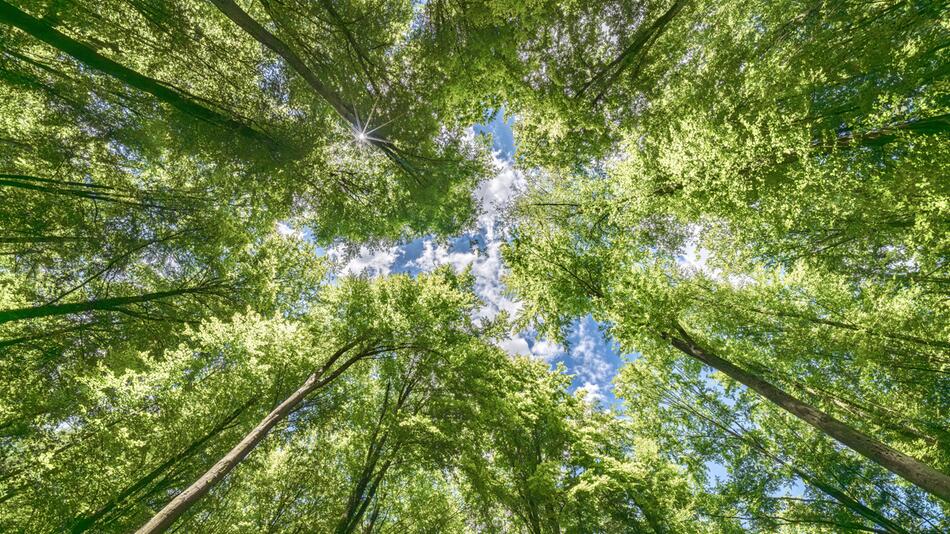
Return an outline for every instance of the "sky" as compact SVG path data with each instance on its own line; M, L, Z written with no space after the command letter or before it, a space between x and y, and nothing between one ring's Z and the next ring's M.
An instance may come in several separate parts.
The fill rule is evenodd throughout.
M474 193L481 206L475 228L466 234L440 242L430 237L419 238L407 243L382 249L364 249L354 257L347 258L341 273L377 276L398 273L418 274L431 271L441 265L449 264L459 271L471 266L476 282L475 291L485 304L479 315L489 319L503 309L513 316L521 309L519 303L507 294L501 281L504 271L500 250L506 239L506 233L502 218L505 208L525 185L525 180L514 164L515 147L511 119L505 119L502 113L496 113L491 119L473 127L474 134L491 136L495 174L491 179L482 183ZM597 323L589 316L578 321L568 336L566 347L538 337L533 331L520 332L501 343L501 347L511 354L529 355L548 362L552 367L563 362L568 373L574 376L572 389L579 389L591 400L610 405L616 402L612 389L612 380L622 360L615 344L604 337ZM331 258L342 259L341 253L332 249L326 252Z
M400 273L407 273L414 276L448 264L458 271L471 267L475 280L475 291L485 305L478 311L480 316L490 318L503 310L514 316L520 311L520 304L506 293L502 280L505 270L501 257L501 247L507 238L503 217L507 207L527 185L523 176L514 163L515 145L511 121L498 113L484 123L473 127L474 134L489 136L492 141L494 169L493 177L480 184L474 194L480 205L476 226L466 234L440 241L430 237L418 238L406 243L385 248L363 248L356 256L343 254L342 248L317 251L341 263L339 274L378 276ZM604 335L599 324L589 316L579 319L569 333L565 347L539 337L534 331L522 331L501 342L500 346L510 354L529 355L549 363L551 367L563 364L567 373L573 376L571 388L604 407L619 407L619 401L613 393L613 380L623 362L635 358L637 354L621 354L617 344ZM715 275L707 266L708 252L689 243L678 261L682 267ZM713 485L729 478L723 465L709 461L706 465ZM776 493L792 496L802 496L804 487L797 480L793 486L784 488ZM285 232L296 232L282 223L278 230Z

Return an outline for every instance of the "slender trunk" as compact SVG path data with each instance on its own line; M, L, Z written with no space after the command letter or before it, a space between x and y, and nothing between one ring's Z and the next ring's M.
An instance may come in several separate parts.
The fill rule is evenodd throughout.
M807 483L818 489L834 499L853 513L865 518L883 528L888 532L900 534L909 534L909 531L887 518L877 511L866 506L862 503L851 497L838 488L819 479L793 466L789 466L794 473Z
M210 0L221 12L261 44L277 54L307 82L315 92L329 104L333 109L351 125L356 125L356 115L345 103L341 97L321 82L310 68L306 66L302 59L293 52L290 47L252 18L232 0Z
M330 367L342 356L358 344L362 340L355 340L346 344L333 354L319 370L309 376L302 386L275 408L249 433L225 455L191 485L177 496L138 530L136 534L148 534L164 532L179 517L235 468L267 435L274 426L284 419L311 393L332 381L355 362L369 354L369 351L363 351L350 358L324 378Z
M622 51L620 55L603 68L587 82L583 85L575 97L580 97L603 77L608 76L605 85L613 81L626 67L635 55L640 52L651 42L663 32L666 27L685 5L685 0L676 0L671 7L648 28L641 32L635 40ZM603 91L595 98L594 103L602 98Z
M325 85L316 75L290 47L252 18L232 0L210 0L220 11L261 44L267 47L286 61L310 86L323 99L353 128L364 128L368 125L360 125L356 110L345 102L341 96ZM375 134L364 141L377 149L391 161L410 176L420 180L412 165L401 156L399 151L390 141Z
M124 501L149 485L167 470L186 459L195 455L201 450L205 444L230 426L233 421L246 409L252 404L253 400L239 407L230 414L221 422L200 438L195 441L187 448L152 470L133 484L129 486L95 512L89 515L83 516L75 520L69 530L74 534L84 532L94 527L97 522L110 513Z
M373 534L376 530L379 518L380 511L381 511L378 497L374 503L373 510L370 515L368 524L365 529L364 534Z
M71 186L94 190L109 191L116 191L114 187L85 182L70 181L45 178L29 175L16 174L0 173L0 178L7 179L31 182L47 183L56 186Z
M665 336L676 349L712 367L756 392L806 423L838 441L873 462L943 500L950 502L950 477L919 461L888 446L796 398L768 382L699 347L681 326L677 326L678 336Z
M357 527L362 520L370 504L374 499L379 486L392 464L392 459L385 461L379 471L372 475L372 480L367 480L356 504L356 508L348 511L347 515L335 531L339 534L350 534L356 531Z
M199 293L210 288L207 286L180 289L150 293L135 296L106 298L74 303L45 305L15 309L0 310L0 324L27 319L64 315L99 310L120 311L122 307L127 305L159 300L181 295Z
M920 429L915 426L919 422L906 420L898 413L887 413L886 407L878 406L870 406L816 386L814 387L797 382L797 386L810 394L824 399L840 409L854 416L871 420L880 426L891 430L900 434L909 440L924 440L950 453L950 433L941 428L933 428L925 426L926 430Z
M366 455L357 484L352 491L348 500L346 512L336 528L337 534L348 534L355 531L376 495L378 488L402 447L402 442L398 440L387 447L390 437L389 428L383 430L389 410L389 405L392 389L392 383L388 382L379 415L373 429ZM392 409L391 416L396 419L409 400L411 394L417 383L416 369L411 369L399 391ZM387 457L379 469L376 468L385 453Z
M213 124L233 129L244 136L258 141L268 139L262 133L242 123L204 106L194 101L181 92L160 81L143 75L99 54L96 50L85 44L75 40L57 30L45 21L35 18L3 0L0 0L0 23L18 28L24 32L74 58L87 66L113 77L134 88L147 93L188 115Z
M323 7L335 22L334 26L340 31L353 50L364 73L375 94L380 94L378 84L371 69L376 67L372 60L359 44L350 30L348 25L343 18L335 8L332 0L319 0Z
M61 236L0 236L0 244L24 244L47 243L77 242L87 240L83 237Z
M62 187L48 186L11 179L7 176L0 174L0 187L7 187L23 189L48 194L72 197L86 200L108 202L138 208L154 208L163 209L162 205L142 202L130 195L115 194L107 191L91 189L72 189L68 187Z
M814 143L827 149L834 147L844 148L887 144L897 138L899 132L905 131L920 135L946 135L950 130L950 113L940 115L896 123L885 127L864 132L850 133L836 139L835 143L829 144Z
M868 507L832 485L825 482L803 470L791 464L780 457L772 453L761 443L752 437L737 431L732 428L695 408L691 404L678 399L673 399L679 406L688 412L710 423L732 437L745 443L774 462L786 467L802 480L831 497L840 504L855 514L868 520L889 532L900 534L909 534L907 530L893 522L879 512Z

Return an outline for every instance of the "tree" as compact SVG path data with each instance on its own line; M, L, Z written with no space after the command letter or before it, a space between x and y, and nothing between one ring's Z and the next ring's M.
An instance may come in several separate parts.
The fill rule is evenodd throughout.
M139 532L162 532L243 460L274 427L285 418L309 395L336 379L351 366L369 357L385 353L407 352L414 359L439 358L473 333L468 314L475 300L458 289L461 282L444 271L415 284L404 278L390 278L371 287L364 283L344 284L341 289L342 294L352 298L360 290L362 298L353 304L338 300L334 304L341 306L344 317L361 322L354 325L341 325L336 328L350 330L350 337L297 389L276 407L236 445L204 474L179 494L140 528ZM382 420L374 428L364 466L337 531L350 532L361 519L372 496L391 463L389 458L378 464L390 430L381 430ZM412 391L414 381L423 377L410 376L407 381L395 390L394 405L397 411L404 407ZM393 387L389 383L382 407L383 417L389 410L389 396ZM423 329L437 326L428 336ZM373 317L367 326L364 317Z
M656 0L639 1L269 0L0 1L0 530L24 532L531 532L936 532L946 530L950 499L948 269L948 127L946 6L934 1ZM515 124L515 164L527 184L504 219L503 274L519 315L488 318L471 273L451 270L370 278L337 272L339 253L464 233L501 180L472 195L492 161L477 125L502 113ZM625 355L609 404L590 398L563 366L505 354L514 334L567 343L579 321L595 321ZM473 264L480 276L495 267L495 256Z
M794 422L750 391L735 387L735 383L717 374L707 376L700 365L669 352L646 355L626 367L618 378L619 394L636 416L633 420L638 432L650 436L660 435L662 451L680 459L703 485L714 487L697 506L701 515L716 523L729 524L731 520L752 521L757 530L776 530L783 524L811 523L837 525L844 529L879 528L889 532L918 531L939 526L912 493L891 493L887 473L867 465L854 454L843 456L823 438L803 425ZM710 480L708 465L716 463L724 467L729 477Z
M935 30L939 13L928 5L836 6L750 5L702 6L678 11L669 24L688 24L691 30L660 35L656 42L676 51L647 69L666 68L659 89L644 94L644 107L615 121L608 131L627 140L622 147L609 140L600 151L554 152L549 167L522 204L520 229L507 255L514 271L510 282L529 303L526 318L538 314L545 330L552 334L586 312L607 323L627 351L665 350L667 345L716 368L788 409L801 400L787 390L810 391L811 399L839 412L849 406L848 438L820 422L843 423L814 405L805 409L813 423L946 499L946 475L899 452L927 475L910 474L858 443L886 428L894 444L943 464L939 438L924 447L899 420L854 414L865 404L842 399L898 397L904 405L946 404L929 384L942 383L943 343L939 326L923 335L903 334L899 321L912 326L938 308L943 257L940 207L944 193L920 172L945 165L938 138L945 121L935 63L942 50ZM690 247L710 255L703 272L682 267ZM900 302L903 308L897 317L857 311ZM875 437L870 443L886 455L897 449ZM913 43L913 54L896 51L894 42ZM727 23L710 26L704 23L712 14ZM742 300L717 301L725 294L743 294ZM857 361L871 366L862 378ZM820 74L800 76L806 65ZM891 104L896 101L913 102L908 108ZM771 282L752 285L760 275Z
M648 440L631 443L625 424L568 392L570 377L560 373L553 373L537 362L517 358L507 376L499 377L497 388L503 388L504 393L497 396L500 406L481 415L471 432L460 469L465 478L470 504L478 518L477 529L522 530L535 533L584 530L666 532L695 527L690 520L691 503L684 480L676 467L659 457Z
M720 315L707 324L702 320L705 304L696 305L695 285L680 273L674 259L663 256L663 248L650 250L638 242L640 235L619 233L609 226L609 212L594 225L587 221L588 212L564 215L547 213L522 226L523 232L509 248L508 258L514 273L510 283L533 305L529 312L542 314L544 329L555 335L569 319L589 312L611 325L621 343L629 350L645 350L666 344L718 370L759 393L791 413L859 452L869 459L904 477L937 496L945 496L946 476L938 471L805 403L715 353L717 349L744 359L746 334L741 330L731 332ZM692 338L700 330L704 333L704 343L718 347L712 352L699 346ZM765 337L755 350L766 350L772 339L785 334L780 332ZM528 202L530 212L538 213L538 207ZM786 290L785 284L777 284L777 289Z
M416 80L417 73L402 67L400 29L412 12L404 6L374 14L382 17L373 33L344 32L350 39L340 42L338 25L313 24L314 6L287 6L288 12L273 15L310 21L293 28L293 42L321 43L321 68L285 63L251 37L230 30L233 23L214 7L200 2L155 3L148 0L127 4L76 3L52 6L47 14L33 14L4 3L5 49L10 51L3 82L21 92L56 104L56 116L69 126L92 122L79 136L104 140L108 148L148 168L166 164L170 156L186 157L191 165L223 171L215 178L270 213L273 221L286 216L290 207L324 244L339 238L392 240L423 232L454 233L471 221L472 207L470 192L483 173L485 160L480 148L464 138L461 128L406 90L410 86L422 90L430 80ZM389 79L384 94L366 94L352 77L366 70L348 55L353 47L370 51ZM302 66L312 79L330 79L322 95L294 80ZM286 42L279 50L289 58L299 58ZM244 132L254 140L233 140L233 131ZM338 110L348 109L346 124L339 124ZM41 176L78 182L79 176ZM168 58L159 66L149 59L163 54ZM56 53L68 55L72 60L57 63ZM10 137L25 141L20 131Z

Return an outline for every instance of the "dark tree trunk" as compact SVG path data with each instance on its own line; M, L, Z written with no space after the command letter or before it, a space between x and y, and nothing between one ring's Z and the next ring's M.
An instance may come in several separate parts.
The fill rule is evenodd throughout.
M324 100L342 117L351 125L356 124L356 117L352 109L346 105L342 98L324 84L303 61L290 47L252 18L232 0L210 0L220 11L252 37L285 60L311 87Z
M309 394L331 382L357 361L371 354L370 350L361 351L344 362L328 375L323 377L335 363L347 352L356 346L361 340L355 340L345 345L332 355L320 369L309 376L302 386L275 408L236 445L197 480L177 496L138 530L136 534L149 534L163 532L196 502L229 473L265 438L272 428L287 417Z
M316 75L290 47L252 18L232 0L210 0L226 16L256 40L283 58L311 87L323 99L353 128L366 127L359 124L358 117L354 108L346 103L341 96L325 85ZM420 179L413 167L390 141L373 136L365 141L381 152L397 166L410 176Z
M36 18L4 1L0 0L0 23L15 27L39 40L44 42L81 62L87 66L113 77L134 88L147 93L188 115L213 124L233 129L244 136L258 141L267 140L265 135L247 125L197 103L181 92L158 80L147 77L99 54L96 50L85 44L75 40L57 30L45 21Z
M27 319L64 315L93 311L119 311L127 305L159 300L187 294L196 294L208 290L209 286L196 287L149 293L135 296L106 298L74 303L46 305L15 309L0 310L0 324Z
M636 39L629 45L613 60L581 87L576 96L581 97L592 87L601 82L602 78L606 77L602 84L602 89L592 102L596 103L602 99L607 87L622 73L637 55L649 49L651 43L663 33L671 21L685 6L687 0L675 0L668 10L647 28L640 32Z
M923 463L886 445L798 399L766 381L701 348L682 327L678 327L677 335L666 335L672 345L682 352L710 366L758 393L799 419L838 441L873 462L943 500L950 502L950 477Z

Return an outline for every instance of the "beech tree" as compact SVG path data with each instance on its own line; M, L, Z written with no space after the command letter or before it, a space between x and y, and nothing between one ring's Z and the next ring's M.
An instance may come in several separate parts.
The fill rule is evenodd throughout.
M947 304L950 222L946 5L938 1L484 0L0 0L0 530L15 532L653 532L942 532L950 528L950 319ZM600 348L586 338L591 320L623 357L610 386L610 364L597 361L596 384L578 388ZM512 127L516 150L492 155L486 135L501 114ZM385 266L361 272L366 253Z

